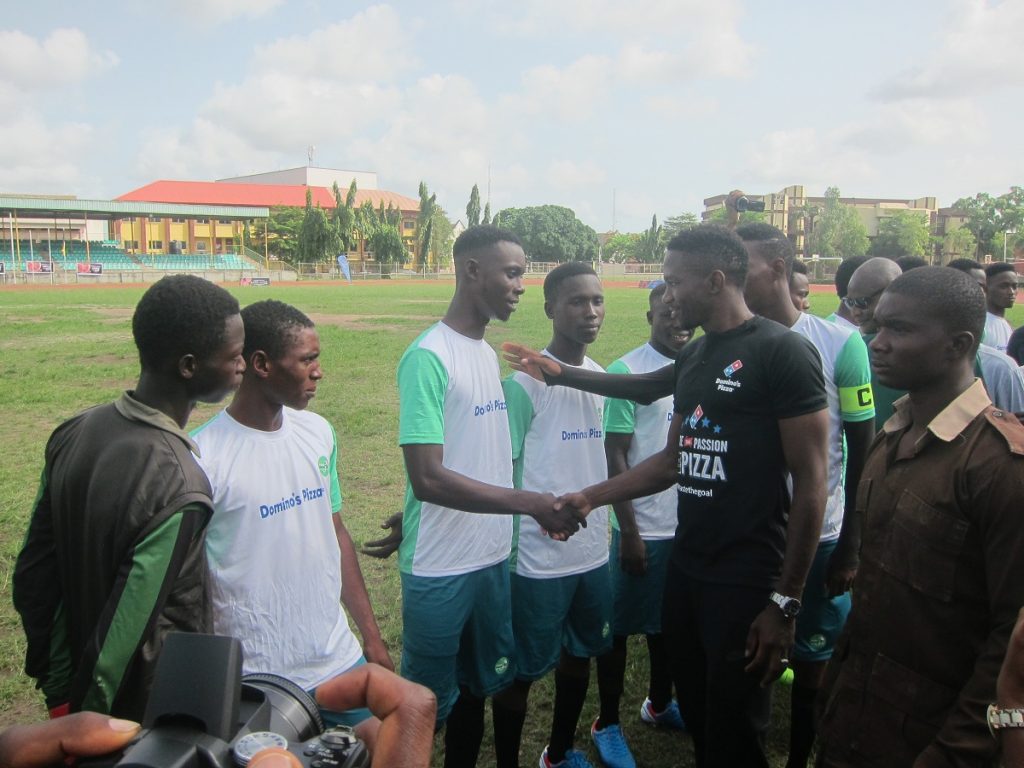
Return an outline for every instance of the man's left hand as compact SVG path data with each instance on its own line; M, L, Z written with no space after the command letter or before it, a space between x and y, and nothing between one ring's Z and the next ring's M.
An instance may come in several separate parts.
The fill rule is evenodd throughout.
M395 667L387 647L384 643L382 639L378 638L364 644L363 650L365 658L368 662L377 664L391 672L395 672Z
M844 594L849 591L852 587L858 571L859 561L856 555L851 557L846 555L837 547L830 556L827 564L825 584L828 597L833 598Z
M745 657L749 660L744 670L749 674L760 676L760 683L763 687L770 684L780 677L788 662L788 655L793 645L795 634L795 621L785 617L776 605L768 605L755 619L748 632Z

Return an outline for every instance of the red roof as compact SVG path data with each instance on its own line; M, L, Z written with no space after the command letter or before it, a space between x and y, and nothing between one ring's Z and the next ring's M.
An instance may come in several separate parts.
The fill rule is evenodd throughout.
M313 203L325 208L335 208L335 201L331 190L324 187L308 187L301 185L247 184L236 183L159 180L117 197L115 200L160 203L177 203L201 205L276 206L304 207L307 189L311 190ZM360 206L367 200L377 209L383 200L385 209L390 204L399 210L413 212L420 210L417 200L392 192L381 190L357 190L355 205Z

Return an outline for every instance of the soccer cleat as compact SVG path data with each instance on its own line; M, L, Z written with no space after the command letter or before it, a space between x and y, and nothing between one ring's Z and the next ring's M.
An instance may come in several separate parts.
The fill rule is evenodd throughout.
M548 757L548 748L545 747L539 761L539 768L595 768L581 751L572 749L568 750L563 761L556 763L552 763Z
M641 707L640 713L640 717L643 722L654 726L677 730L686 730L686 726L679 710L677 702L673 700L669 703L665 710L659 713L655 712L649 698L646 698Z
M598 720L596 718L591 729L591 736L602 762L606 768L636 768L636 764L619 725L609 725L602 729L597 729Z

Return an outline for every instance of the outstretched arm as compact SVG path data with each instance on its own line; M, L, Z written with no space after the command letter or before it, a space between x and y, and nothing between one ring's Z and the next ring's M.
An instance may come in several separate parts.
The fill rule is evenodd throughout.
M642 374L612 374L559 365L556 361L520 344L505 342L502 346L504 357L511 367L547 384L564 386L614 398L633 400L643 404L648 404L673 393L675 380L674 366L670 364L654 372Z
M635 512L632 502L627 500L615 503L613 507L620 530L620 562L622 570L629 575L642 576L647 571L647 562L646 547L637 527ZM620 475L629 470L628 452L634 438L632 434L605 432L605 451L609 478Z
M341 554L341 567L342 581L341 600L347 612L356 624L363 642L363 650L367 660L380 665L390 671L394 671L394 665L383 639L367 592L364 579L358 562L356 550L350 535L343 523L339 512L333 515L333 523Z
M573 509L569 504L557 504L553 495L496 486L472 479L445 467L443 463L443 445L431 444L402 445L407 471L416 499L469 512L491 514L523 514L534 518L541 527L557 538L567 538L584 523L585 511Z

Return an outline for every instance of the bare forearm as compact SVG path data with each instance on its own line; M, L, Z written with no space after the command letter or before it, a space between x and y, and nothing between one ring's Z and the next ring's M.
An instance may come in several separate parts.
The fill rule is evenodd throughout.
M594 508L605 505L647 496L670 487L675 482L677 475L677 461L675 453L667 450L662 450L625 472L607 480L584 489L583 493Z
M648 404L673 393L674 385L674 365L669 365L657 371L644 374L611 374L562 365L559 376L544 375L546 382L550 385L565 386L609 397L631 400L644 404Z
M346 611L356 624L364 643L381 640L380 630L371 604L358 560L356 549L349 533L343 524L338 521L335 526L341 555L342 588L340 597Z
M419 483L414 483L414 490L418 500L468 512L491 514L530 514L532 507L538 500L540 495L533 492L501 487L477 481L442 467L425 477L421 477Z
M824 486L824 478L813 487L803 488L797 486L796 478L794 478L794 491L787 529L786 547L781 576L775 590L784 595L798 597L802 594L808 573L816 552L820 537L825 499Z

